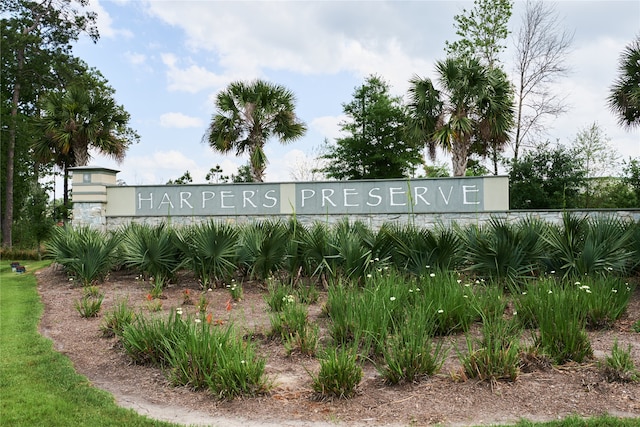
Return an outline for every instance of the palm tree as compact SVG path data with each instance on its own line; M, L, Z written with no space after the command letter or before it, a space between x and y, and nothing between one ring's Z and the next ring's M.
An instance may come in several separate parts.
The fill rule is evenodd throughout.
M640 126L640 35L627 46L626 46L620 58L619 67L619 76L612 87L608 100L609 106L617 117L620 124L629 128Z
M47 163L52 161L64 171L64 205L68 206L68 171L70 167L87 165L91 157L89 150L93 149L106 156L114 158L118 162L122 160L130 144L138 140L140 136L128 126L130 116L123 107L116 104L109 90L101 87L90 89L80 86L72 86L68 90L50 93L43 101L42 116L37 121L37 125L42 131L42 137L35 141L32 147L37 160Z
M451 152L454 176L464 176L470 151L472 144L480 144L480 153L487 154L491 145L496 149L505 145L509 139L509 131L513 125L513 116L514 110L512 90L504 73L499 69L492 69L481 65L477 59L449 58L437 62L436 69L439 75L440 91L429 78L423 79L417 76L411 80L410 97L411 130L425 142L430 157L434 160L437 146Z
M252 175L255 182L262 182L267 161L264 149L265 142L272 136L279 138L282 143L290 142L304 135L306 128L305 124L296 117L294 110L295 98L292 92L282 86L260 80L256 80L248 83L239 81L231 83L225 90L219 93L216 99L216 106L217 110L203 138L215 150L226 154L234 148L238 156L248 151Z

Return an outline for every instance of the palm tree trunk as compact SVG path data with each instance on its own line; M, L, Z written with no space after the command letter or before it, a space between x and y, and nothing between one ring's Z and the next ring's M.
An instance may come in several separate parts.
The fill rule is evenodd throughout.
M456 177L465 176L467 166L468 158L468 150L467 146L463 143L458 142L454 142L451 149L452 155L452 165L455 178Z

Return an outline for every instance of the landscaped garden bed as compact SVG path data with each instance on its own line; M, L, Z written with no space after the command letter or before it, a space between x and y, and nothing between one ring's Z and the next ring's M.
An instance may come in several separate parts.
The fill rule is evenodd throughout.
M592 267L576 262L574 267L555 267L553 232L533 228L539 239L528 237L526 227L495 223L493 228L406 234L391 249L378 234L344 224L340 233L333 231L323 236L328 243L320 257L304 245L315 231L315 243L322 241L319 230L308 230L307 237L276 236L287 248L270 258L265 256L266 238L280 231L261 228L251 244L246 231L238 235L229 263L219 261L220 271L206 275L192 263L179 263L190 249L177 243L176 269L157 283L158 272L144 271L143 263L122 262L111 265L102 281L85 281L69 267L56 264L38 275L45 311L41 328L94 384L110 391L123 403L172 421L230 424L232 419L246 424L341 423L347 425L472 424L551 419L573 415L590 416L608 413L618 416L640 415L640 390L633 364L640 362L639 300L634 283L634 258L626 255L637 238L637 225L620 224L624 242L615 247L607 240L610 260L600 261L585 275L580 269ZM594 239L594 225L585 223L574 257L585 260L584 240ZM494 253L494 268L480 261ZM113 251L125 254L132 249L115 245ZM514 239L495 236L510 231ZM100 306L92 317L92 302ZM118 241L132 243L130 235ZM433 240L431 251L423 246ZM614 234L611 228L603 238Z

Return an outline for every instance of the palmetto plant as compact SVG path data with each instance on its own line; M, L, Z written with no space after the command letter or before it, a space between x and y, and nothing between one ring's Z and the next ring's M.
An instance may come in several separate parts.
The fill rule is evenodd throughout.
M578 277L587 274L624 273L636 255L631 247L635 230L622 220L612 217L599 217L590 219L565 213L563 217L563 222L561 226L550 226L543 237L549 248L548 261L550 269L562 272L564 277L574 276Z
M525 219L516 224L509 224L505 219L492 218L487 225L482 226L472 225L460 230L460 235L464 243L465 251L465 257L469 270L479 275L499 281L505 281L510 285L524 277L533 275L540 269L544 250L541 237L544 226L542 222L534 219Z
M433 231L425 228L420 228L413 225L386 225L380 230L389 243L392 263L399 269L405 270L417 275L422 275L430 272L434 269L446 270L455 268L459 264L461 249L461 241L453 229L438 228Z
M334 244L335 235L326 223L315 222L307 232L302 234L300 244L303 253L307 263L307 267L306 274L326 280L327 276L333 276L336 270L338 254L337 250Z
M60 227L55 229L50 240L45 244L49 255L56 262L64 266L69 274L78 278L84 286L91 285L94 281L103 279L115 262L115 250L119 242L118 238L112 234L107 234L88 227L75 228L69 227Z
M239 229L229 224L219 223L210 220L209 222L176 232L178 245L183 253L186 261L203 287L207 289L215 283L228 277L235 271L237 262L239 238Z
M246 225L242 229L240 234L239 261L247 271L250 277L261 279L266 279L283 267L290 237L288 227L280 221L265 221Z
M132 223L126 228L120 231L122 238L122 251L123 261L126 266L136 269L149 278L153 277L155 287L162 288L167 281L173 277L175 273L181 266L183 261L182 255L176 243L175 231L165 224L155 226Z

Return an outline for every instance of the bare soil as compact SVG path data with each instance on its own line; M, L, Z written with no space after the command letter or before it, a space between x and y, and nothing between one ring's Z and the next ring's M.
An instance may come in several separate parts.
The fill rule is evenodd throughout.
M385 385L373 366L367 365L357 394L353 399L321 401L315 398L309 372L317 372L319 365L315 359L294 354L288 356L282 344L262 338L270 328L269 315L263 297L265 290L257 285L245 285L243 301L232 303L231 311L227 311L228 291L220 288L205 293L213 319L219 322L234 322L256 336L260 351L267 359L266 371L274 385L269 394L258 397L222 401L206 393L170 385L160 369L132 364L115 339L102 337L100 326L103 314L124 298L144 313L148 313L146 297L151 287L125 271L113 273L99 287L105 296L100 317L83 319L74 308L74 302L82 297L82 289L70 282L62 270L53 266L37 272L38 288L45 308L40 327L41 333L53 341L56 350L68 356L79 373L86 376L94 386L112 393L118 404L153 418L187 425L244 426L423 426L436 424L453 426L514 423L523 418L535 421L552 420L574 415L588 417L608 414L620 417L640 417L640 384L608 382L598 364L611 350L615 340L625 349L630 345L635 364L640 367L640 334L632 331L632 323L640 318L640 290L636 292L624 317L608 330L589 332L595 358L587 363L556 367L543 363L525 366L517 381L491 383L459 379L461 367L455 351L450 351L441 373L417 383L398 386ZM193 277L183 276L177 283L166 288L161 301L165 312L180 306L191 314L196 312L196 305L183 305L184 289L190 289L192 302L196 303L202 292ZM321 294L320 301L310 309L310 319L324 325L321 308L326 295ZM465 346L464 335L446 338L451 346Z

